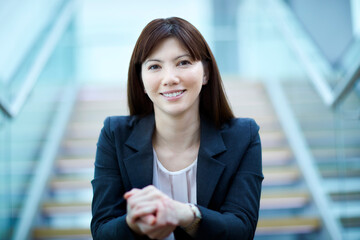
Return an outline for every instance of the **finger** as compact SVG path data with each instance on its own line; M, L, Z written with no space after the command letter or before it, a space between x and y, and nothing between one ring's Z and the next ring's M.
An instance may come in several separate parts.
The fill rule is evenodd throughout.
M156 221L156 216L152 214L148 214L150 215L146 215L140 218L139 221L140 221L145 224L152 225L154 225Z
M142 190L135 188L133 188L133 189L125 193L123 197L126 199L127 199L140 191Z
M137 219L147 215L151 215L155 216L157 211L157 205L155 204L150 204L152 205L146 204L145 206L137 207L136 208L132 210L131 217L133 220L137 220Z
M170 235L175 229L177 227L170 225L162 226L154 225L153 227L149 227L145 230L146 232L145 234L152 239L163 239Z
M164 207L162 202L160 201L158 202L156 202L156 209L157 207L156 216L156 224L162 226L166 224L166 211L165 213L166 209Z
M127 210L130 211L140 210L142 208L152 206L156 206L157 202L161 200L154 198L150 198L145 196L139 197L139 196L137 197L131 197L127 199Z
M145 202L149 202L157 200L164 198L167 198L167 196L159 191L157 190L148 191L142 190L140 190L135 193L131 195L126 199L129 204L131 204L132 207L140 203Z
M152 185L150 185L144 188L139 191L136 196L138 196L136 197L142 196L146 197L145 196L154 198L165 197L166 195L154 186Z

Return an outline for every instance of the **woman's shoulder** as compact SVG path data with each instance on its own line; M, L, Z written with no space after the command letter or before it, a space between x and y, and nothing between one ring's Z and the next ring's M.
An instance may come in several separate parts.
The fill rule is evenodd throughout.
M107 129L112 132L113 131L120 128L121 129L129 129L131 128L138 122L139 118L138 116L132 116L126 115L128 116L108 116L104 121L104 128Z
M230 120L222 126L221 130L227 132L231 132L235 134L237 134L241 132L244 133L244 132L248 132L252 135L256 134L259 130L260 127L259 126L254 119L250 118L233 118Z

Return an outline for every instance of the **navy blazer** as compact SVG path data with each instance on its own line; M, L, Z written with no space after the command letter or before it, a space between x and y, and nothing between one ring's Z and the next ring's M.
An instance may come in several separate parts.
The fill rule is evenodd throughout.
M198 155L197 176L197 204L201 212L202 216L195 239L217 240L234 239L253 239L258 219L261 184L263 179L261 153L261 145L258 132L259 128L253 119L235 118L218 129L209 121L201 116L200 146ZM91 231L94 239L101 239L105 240L114 239L149 239L135 235L125 222L126 214L126 201L123 197L124 193L134 188L142 188L153 183L153 154L152 137L155 125L154 114L143 118L134 116L110 117L106 119L97 144L94 179L92 180L93 192ZM193 239L179 227L174 232L176 239Z

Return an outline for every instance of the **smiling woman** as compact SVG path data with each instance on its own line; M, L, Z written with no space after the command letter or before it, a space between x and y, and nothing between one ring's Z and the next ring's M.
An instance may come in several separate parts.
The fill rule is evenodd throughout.
M163 115L169 114L173 116L178 116L189 118L198 115L199 109L199 96L202 86L207 83L207 79L202 62L199 60L194 60L185 48L180 43L177 39L172 37L162 40L153 51L142 65L141 74L145 90L148 96L153 103L156 119L162 121L158 118L167 118Z
M130 116L110 117L106 119L99 138L95 164L95 174L92 182L94 193L92 208L93 215L91 228L94 239L253 239L257 223L262 179L261 147L257 124L251 119L235 118L226 99L217 65L212 53L205 40L195 27L183 19L174 17L166 19L156 19L149 23L142 32L136 44L130 62L128 80L128 101Z

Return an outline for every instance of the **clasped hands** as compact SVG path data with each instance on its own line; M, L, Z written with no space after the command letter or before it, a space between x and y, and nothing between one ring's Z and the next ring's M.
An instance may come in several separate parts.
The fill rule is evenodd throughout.
M127 201L127 212L126 221L129 227L136 233L140 235L146 235L152 239L162 239L170 235L174 231L177 226L185 227L191 224L194 219L193 213L191 209L187 204L176 201L172 199L152 185L151 185L141 189L137 189L135 188L130 191L125 193L124 197Z

